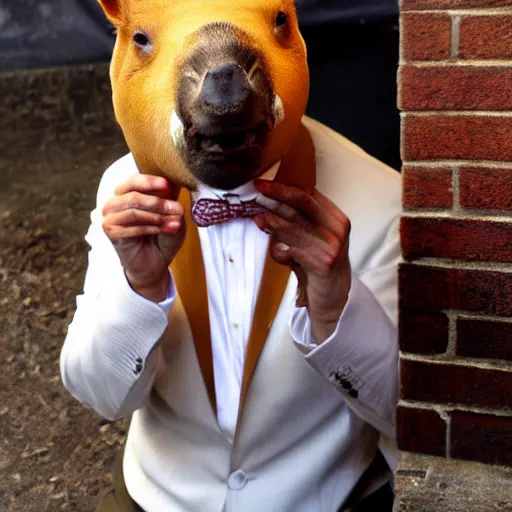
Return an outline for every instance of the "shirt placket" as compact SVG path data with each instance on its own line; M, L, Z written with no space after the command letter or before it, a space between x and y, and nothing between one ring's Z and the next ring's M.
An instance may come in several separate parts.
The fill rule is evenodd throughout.
M245 220L235 220L229 223L229 229L225 230L227 241L225 248L225 258L227 269L227 307L229 318L229 328L231 332L231 338L233 345L233 352L235 356L233 371L236 374L238 383L241 383L242 372L245 353L245 348L247 332L246 320L249 315L246 313L248 303L247 294L250 290L247 290L246 275L244 264L245 224ZM240 198L235 196L230 196L226 198L230 204L240 204Z

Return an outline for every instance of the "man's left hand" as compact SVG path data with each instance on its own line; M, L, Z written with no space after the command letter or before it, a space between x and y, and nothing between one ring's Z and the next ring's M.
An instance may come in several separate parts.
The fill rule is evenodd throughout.
M336 205L317 190L307 191L303 189L265 180L255 180L255 186L264 197L260 201L270 212L253 218L258 227L271 235L270 249L272 257L280 264L290 265L297 275L300 289L305 287L306 302L311 323L313 339L319 344L325 341L334 331L347 302L351 283L351 271L348 253L350 229L350 221Z

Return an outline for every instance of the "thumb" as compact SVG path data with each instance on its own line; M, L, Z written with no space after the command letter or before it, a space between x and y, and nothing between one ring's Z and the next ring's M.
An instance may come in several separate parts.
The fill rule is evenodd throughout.
M271 255L276 262L285 265L290 264L292 261L291 251L291 247L286 244L282 242L273 241L271 242L270 251Z
M282 242L273 242L270 248L271 255L276 262L285 265L290 265L298 280L298 289L296 303L296 307L305 307L308 305L307 292L307 274L301 266L295 262L291 254L291 247Z
M186 232L186 224L184 218L181 218L181 224L178 230L174 232L167 232L161 233L158 237L158 245L162 253L166 256L173 258L178 251L181 247L185 238Z
M296 308L306 307L308 306L307 287L307 275L303 268L297 264L293 264L292 268L297 278L298 282L298 286L296 304Z

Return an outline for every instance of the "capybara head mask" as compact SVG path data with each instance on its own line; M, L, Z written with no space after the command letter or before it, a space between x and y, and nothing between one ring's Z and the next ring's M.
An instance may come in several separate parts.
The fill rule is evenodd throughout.
M220 189L231 189L255 178L283 158L295 137L307 104L309 84L305 44L300 34L293 0L99 0L108 18L116 26L117 38L111 65L114 110L128 145L141 172L162 175L179 185L194 189L201 183Z

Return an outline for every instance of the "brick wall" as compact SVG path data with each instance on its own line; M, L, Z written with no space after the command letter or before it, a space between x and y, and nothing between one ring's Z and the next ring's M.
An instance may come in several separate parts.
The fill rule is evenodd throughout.
M404 212L401 228L404 262L400 270L400 296L401 400L398 411L398 433L400 449L408 451L512 466L512 0L401 0L401 64L399 72L399 105L402 111L402 147L404 187Z

